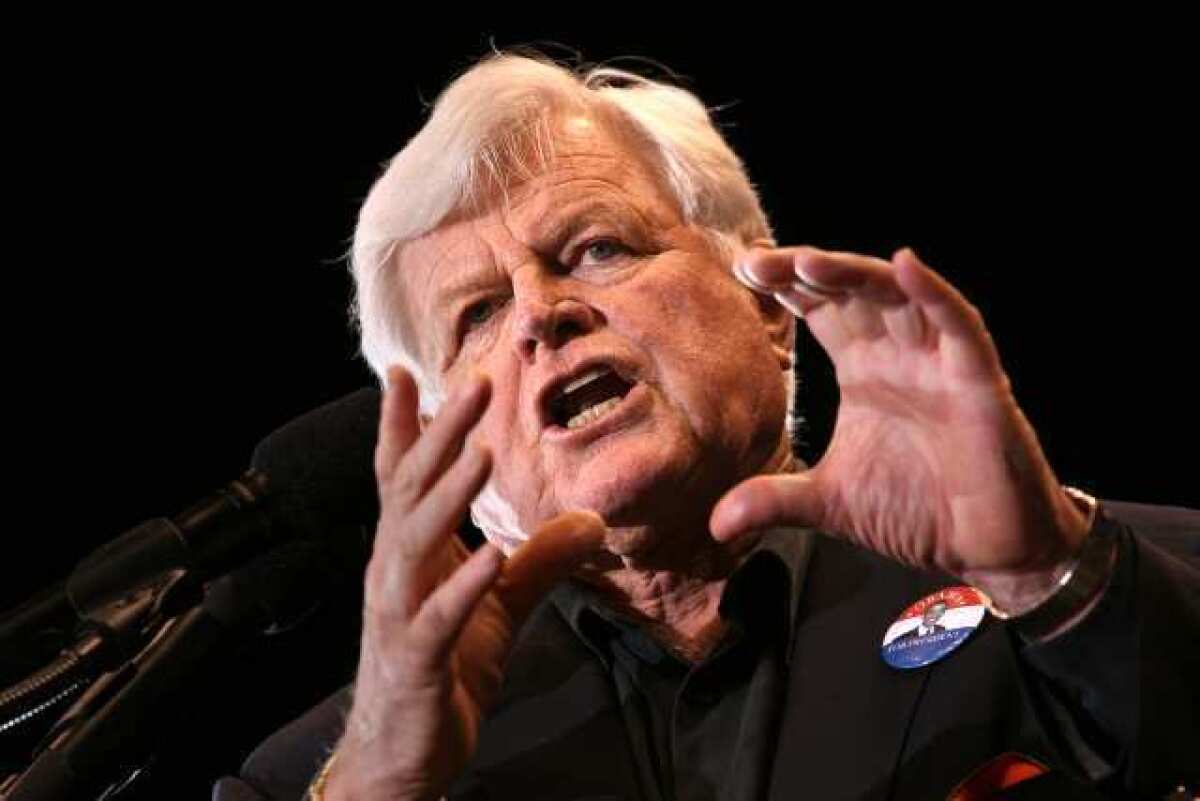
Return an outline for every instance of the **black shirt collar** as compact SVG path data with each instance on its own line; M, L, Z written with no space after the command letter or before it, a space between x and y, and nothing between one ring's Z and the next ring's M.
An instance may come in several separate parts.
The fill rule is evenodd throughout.
M794 528L771 528L763 531L760 538L729 577L719 603L719 614L735 625L779 638L787 643L785 661L790 664L800 598L815 536L813 530ZM613 624L637 625L636 619L609 605L600 593L579 580L569 579L551 593L551 600L574 631L593 651L597 650L595 621L603 621Z

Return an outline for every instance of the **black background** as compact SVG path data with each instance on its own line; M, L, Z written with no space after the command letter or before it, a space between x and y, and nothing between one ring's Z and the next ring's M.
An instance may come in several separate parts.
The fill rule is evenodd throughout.
M882 254L910 244L982 308L1018 395L1061 479L1104 497L1193 506L1200 501L1190 457L1195 448L1197 132L1190 114L1194 60L1174 40L1170 21L932 21L914 33L758 19L710 27L622 25L620 34L573 27L472 24L450 32L399 17L347 31L312 17L302 38L288 21L131 20L39 27L12 74L6 186L9 194L7 355L9 519L0 564L4 608L64 573L84 553L147 517L172 513L240 471L260 437L299 413L370 382L346 316L351 290L343 263L357 207L382 165L416 130L442 85L490 47L552 41L578 48L589 62L631 55L663 61L709 104L758 185L780 240ZM352 597L313 630L278 637L188 690L205 708L162 725L163 752L142 782L148 798L170 783L174 798L205 797L211 776L234 770L241 755L271 729L352 674ZM812 432L806 457L818 456L837 401L830 370L810 339L799 353Z

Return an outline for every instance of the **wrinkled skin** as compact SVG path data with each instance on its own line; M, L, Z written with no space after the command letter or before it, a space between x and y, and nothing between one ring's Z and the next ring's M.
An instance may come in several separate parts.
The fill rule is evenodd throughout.
M567 123L548 172L516 186L481 212L450 220L402 249L398 262L409 319L423 322L420 361L445 386L451 399L432 419L417 420L416 383L400 368L390 371L376 462L382 512L366 583L363 638L355 698L326 798L436 799L472 757L483 717L494 700L515 628L558 579L581 572L607 580L622 601L674 633L695 637L713 617L723 578L754 530L779 523L818 526L906 564L944 569L980 587L1005 608L1019 610L1044 594L1086 533L1086 520L1062 492L1011 392L984 323L968 301L906 250L889 261L804 248L756 248L739 254L736 270L680 212L625 143L582 120ZM835 364L842 398L831 446L813 470L780 475L789 455L783 423L793 321L788 309L800 312ZM537 395L550 379L595 356L616 363L638 385L602 432L568 441L546 430ZM453 536L458 519L489 481L530 539L489 543L469 556ZM451 286L463 281L475 287L450 299ZM824 289L797 289L798 278Z
M944 570L980 587L1002 607L1020 611L1044 596L1087 532L1085 516L1062 492L1028 422L1019 409L981 316L958 292L905 249L889 262L859 255L804 248L753 250L738 270L757 291L777 293L804 315L810 329L834 361L842 397L831 443L820 462L804 474L754 478L728 492L711 515L712 530L718 539L728 540L762 525L789 523L814 526L841 533L862 546L906 564ZM796 287L796 278L825 290L821 295Z
M736 548L714 542L707 529L707 515L722 492L742 478L778 467L786 456L784 371L789 364L793 320L784 308L741 287L704 233L687 224L641 163L607 133L585 126L564 132L553 167L477 215L453 219L401 250L399 264L410 320L427 321L420 359L451 397L433 418L417 421L416 383L400 368L389 371L376 464L382 512L366 580L363 635L354 702L326 789L326 798L438 798L474 752L480 723L494 699L513 634L523 618L557 580L584 567L654 614L680 622L675 603L700 621L714 613L714 575L727 573ZM537 395L551 378L594 358L617 364L637 385L615 427L586 441L564 442L548 437ZM459 518L489 479L509 502L529 541L488 543L469 556L452 534ZM472 292L446 301L452 285L473 281Z
M644 561L666 548L654 561L675 567L679 554L709 547L707 513L725 489L786 456L784 370L790 363L794 320L774 300L745 291L703 232L684 223L679 210L646 166L605 130L576 121L565 125L551 170L508 191L508 203L496 203L484 213L453 220L403 248L399 261L411 318L430 322L421 357L451 391L474 373L488 374L494 386L493 401L471 437L493 454L495 488L510 503L523 530L568 509L593 509L609 523L611 550ZM555 441L544 428L536 394L554 376L593 357L619 364L640 383L641 398L618 430L581 445ZM442 306L454 284L477 281L482 285Z
M416 384L401 368L391 371L382 409L375 465L382 508L374 552L366 574L361 652L353 705L339 750L340 768L331 775L326 798L437 799L474 752L480 724L499 691L503 664L517 628L547 591L603 545L604 522L591 512L561 514L539 526L529 541L509 559L488 543L470 555L453 530L492 467L487 452L474 446L463 447L463 438L487 405L491 386L484 380L473 381L448 403L423 434L418 423Z

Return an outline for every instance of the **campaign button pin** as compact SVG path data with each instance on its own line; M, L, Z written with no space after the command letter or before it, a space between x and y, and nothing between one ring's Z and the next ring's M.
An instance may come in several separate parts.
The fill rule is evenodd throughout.
M938 661L962 645L982 622L986 611L983 596L978 590L968 586L956 586L940 590L919 600L907 608L885 632L881 649L882 659L891 666L900 669L918 668Z

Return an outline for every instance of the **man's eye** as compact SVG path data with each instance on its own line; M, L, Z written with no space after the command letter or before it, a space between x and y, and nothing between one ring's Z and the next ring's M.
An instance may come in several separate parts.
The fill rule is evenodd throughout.
M486 323L497 311L498 302L494 300L489 299L476 302L467 307L463 315L463 325L466 331Z
M598 239L588 244L582 252L582 261L588 263L603 263L628 253L628 249L620 241L613 239Z

